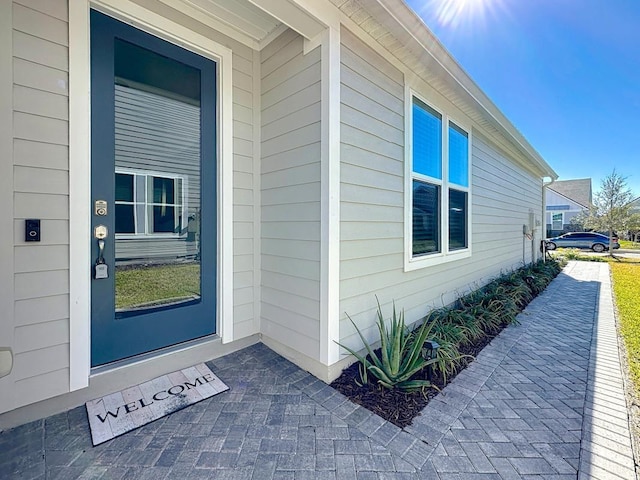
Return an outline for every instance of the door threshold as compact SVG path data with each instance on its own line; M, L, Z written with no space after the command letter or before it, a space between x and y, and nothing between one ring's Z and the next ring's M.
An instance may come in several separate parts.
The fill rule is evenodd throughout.
M213 334L202 337L177 344L130 357L94 367L90 368L90 377L104 373L116 370L136 364L145 362L182 351L207 343L215 341L221 342L220 335Z

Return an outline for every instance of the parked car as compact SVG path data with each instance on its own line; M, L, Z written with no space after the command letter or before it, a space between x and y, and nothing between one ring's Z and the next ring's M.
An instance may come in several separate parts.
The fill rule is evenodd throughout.
M613 231L612 235L612 239L614 243L618 243L619 241L619 237L617 233ZM609 233L608 232L599 231L589 232L591 233L597 233L602 235L606 237L609 237Z
M592 232L571 232L557 237L551 238L546 240L546 246L547 250L554 250L557 248L570 248L591 249L595 252L602 252L609 249L609 240L608 236ZM613 248L616 249L620 248L620 244L618 242L616 237L613 238Z

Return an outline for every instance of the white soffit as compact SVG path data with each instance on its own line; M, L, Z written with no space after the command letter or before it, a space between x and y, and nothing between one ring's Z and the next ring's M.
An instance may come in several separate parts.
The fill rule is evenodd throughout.
M295 1L285 0L159 0L163 3L256 50L260 50L273 39L288 27L296 31L306 38L311 39L324 30L325 26L299 6Z
M258 51L264 43L283 31L286 27L279 20L260 9L247 0L160 0L161 2L246 45Z
M326 26L301 6L301 3L307 3L294 0L248 0L254 5L267 12L307 39L312 39L324 31ZM313 3L319 0L312 0Z

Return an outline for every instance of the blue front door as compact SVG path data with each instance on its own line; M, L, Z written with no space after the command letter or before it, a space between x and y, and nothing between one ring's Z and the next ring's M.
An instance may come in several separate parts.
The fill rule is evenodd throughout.
M98 12L91 11L91 78L92 232L104 239L92 238L92 367L216 333L216 63Z

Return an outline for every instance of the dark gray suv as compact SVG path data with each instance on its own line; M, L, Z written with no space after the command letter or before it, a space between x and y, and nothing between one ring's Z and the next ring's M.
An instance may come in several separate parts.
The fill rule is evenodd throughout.
M546 246L547 250L554 250L557 248L570 248L591 249L595 252L602 252L609 249L609 238L606 236L598 233L590 232L571 232L557 237L551 238L546 240ZM620 245L614 237L612 244L614 249L620 248Z

